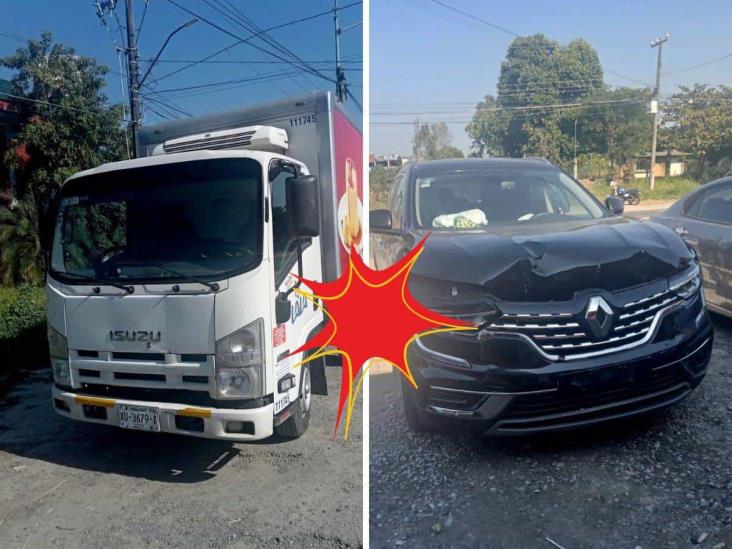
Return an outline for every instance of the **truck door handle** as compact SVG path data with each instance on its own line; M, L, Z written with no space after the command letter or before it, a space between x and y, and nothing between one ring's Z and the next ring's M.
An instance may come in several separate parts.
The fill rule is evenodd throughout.
M675 228L675 232L680 236L683 237L687 235L688 235L688 231L685 227L681 226L679 226Z

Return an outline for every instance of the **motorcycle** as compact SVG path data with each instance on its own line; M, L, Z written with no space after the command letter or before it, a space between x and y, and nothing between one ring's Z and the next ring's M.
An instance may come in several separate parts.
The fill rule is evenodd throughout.
M623 187L618 187L615 192L615 196L621 198L626 204L635 205L639 204L641 200L641 193L639 189L626 189Z

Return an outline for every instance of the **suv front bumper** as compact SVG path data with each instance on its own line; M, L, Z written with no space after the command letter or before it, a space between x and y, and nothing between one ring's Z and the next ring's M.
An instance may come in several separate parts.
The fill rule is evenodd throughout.
M669 316L664 321L670 329L657 332L653 341L633 349L588 359L551 362L537 366L518 363L510 365L482 364L472 363L461 357L459 352L452 354L435 351L418 342L409 348L409 364L418 387L416 391L404 383L405 398L412 399L420 416L429 424L444 430L463 430L500 435L520 435L572 429L640 415L670 406L685 398L703 380L711 355L714 334L708 315L704 309L694 318Z
M52 391L55 411L61 415L76 420L119 427L119 405L143 406L158 409L160 432L232 441L253 441L267 438L273 434L274 424L274 405L270 403L258 408L238 409L214 408L171 403L100 397L77 393L54 386ZM247 433L237 433L227 432L228 422L239 422L246 425Z

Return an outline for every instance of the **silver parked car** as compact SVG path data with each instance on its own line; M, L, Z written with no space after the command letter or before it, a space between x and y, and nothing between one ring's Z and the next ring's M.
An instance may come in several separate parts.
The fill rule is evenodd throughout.
M706 184L686 195L665 211L651 216L651 220L673 228L690 245L696 250L703 270L704 284L704 293L710 310L732 318L732 177L726 177Z

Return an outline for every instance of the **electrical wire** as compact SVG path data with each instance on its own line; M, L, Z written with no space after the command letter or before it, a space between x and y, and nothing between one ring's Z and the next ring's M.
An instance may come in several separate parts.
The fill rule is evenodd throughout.
M244 38L239 37L203 19L201 20L210 24L229 35L235 37L236 41L228 46L208 55L201 59L155 79L151 82L156 82L169 77L182 71L213 58L243 43L247 43L251 40L257 37L257 34ZM332 13L333 9L313 15L293 20L267 28L262 32L268 32L303 22ZM338 8L340 10L361 4L363 2L357 1ZM181 6L172 0L167 0L195 17L196 15ZM281 59L281 61L292 64L286 60Z

